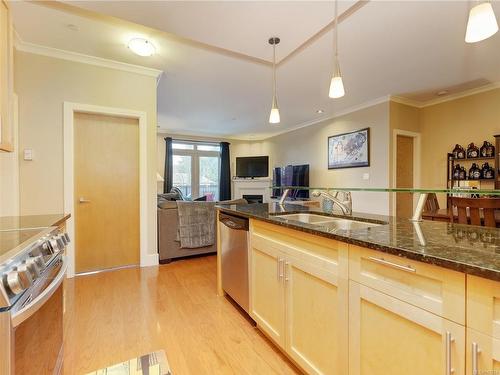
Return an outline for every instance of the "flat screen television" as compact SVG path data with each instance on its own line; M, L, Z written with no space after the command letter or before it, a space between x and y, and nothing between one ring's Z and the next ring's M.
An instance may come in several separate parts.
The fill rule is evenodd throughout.
M269 164L269 156L257 156L253 157L236 157L236 176L244 178L263 177L267 177L269 174L268 166Z

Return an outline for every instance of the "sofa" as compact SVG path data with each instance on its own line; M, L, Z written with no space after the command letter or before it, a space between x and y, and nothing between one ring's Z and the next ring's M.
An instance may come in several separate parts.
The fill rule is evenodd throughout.
M178 215L177 202L174 200L169 200L159 196L157 212L158 222L158 244L159 260L161 264L165 264L169 263L174 259L204 254L215 253L217 250L216 239L211 246L196 248L182 248L178 239ZM215 204L245 204L248 202L243 199L236 200L212 202L215 210ZM213 222L206 224L216 226L216 217ZM197 204L197 202L192 202L192 204ZM214 230L216 235L218 233Z

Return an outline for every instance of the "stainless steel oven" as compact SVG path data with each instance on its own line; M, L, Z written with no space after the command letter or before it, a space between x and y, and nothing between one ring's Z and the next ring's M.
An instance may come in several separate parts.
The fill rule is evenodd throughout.
M59 233L54 227L41 232L29 245L25 243L9 256L9 260L4 256L4 261L0 268L2 279L0 285L0 335L3 343L0 349L0 375L25 374L50 375L59 374L62 368L63 350L63 283L66 273L66 263L63 251L69 239L65 234Z

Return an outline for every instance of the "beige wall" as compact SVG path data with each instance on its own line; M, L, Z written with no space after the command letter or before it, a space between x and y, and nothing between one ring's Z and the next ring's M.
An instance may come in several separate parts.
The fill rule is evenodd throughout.
M494 144L494 134L500 134L500 88L427 107L421 109L422 155L422 186L433 188L446 188L446 154L451 151L457 143L466 148L469 143L474 142L479 148L486 139ZM483 186L486 188L493 188L493 183ZM466 169L471 165L467 164Z
M156 196L156 79L152 77L27 53L15 51L15 89L19 98L19 152L28 147L33 149L34 161L20 161L20 214L38 214L59 213L63 211L63 105L65 101L143 111L147 112L147 119L148 209L148 243L156 244ZM148 251L154 252L155 248Z
M420 133L421 137L421 154L420 163L421 171L420 176L421 180L420 187L427 188L446 188L447 153L452 151L456 143L466 148L469 143L474 142L479 148L486 139L494 144L494 134L500 134L500 89L492 90L421 108L414 107L394 102L390 102L390 123L391 133L396 129L400 129ZM437 194L441 207L446 207L446 199L444 194ZM493 182L482 182L481 188L494 188ZM392 165L393 161L391 156L390 166L391 182L392 180ZM463 162L467 169L472 165L468 162ZM391 136L390 144L392 149L393 137Z
M335 119L326 121L261 141L257 142L239 142L232 150L234 156L269 155L271 167L293 164L310 164L310 187L388 187L389 177L388 171L389 155L389 103L383 103L357 111ZM360 129L370 127L370 145L371 163L370 167L328 170L327 165L327 140L328 136ZM370 193L354 192L353 197L353 207L354 211L384 214L389 214L389 198L387 193ZM370 180L362 179L365 172L370 174Z
M14 105L13 130L13 138L14 152L0 152L0 217L5 216L17 216L19 213L19 160L18 137L18 124L17 101L17 95L14 95Z

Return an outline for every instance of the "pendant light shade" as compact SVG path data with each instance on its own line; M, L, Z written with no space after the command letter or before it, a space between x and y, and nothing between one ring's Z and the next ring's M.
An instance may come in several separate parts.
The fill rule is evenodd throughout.
M272 107L269 118L269 123L273 124L280 123L280 116L279 109L277 103L276 97L274 96L273 95L272 106Z
M345 92L338 59L335 59L335 64L334 73L330 83L329 96L331 98L339 98L344 96Z
M496 33L499 29L495 14L492 7L491 3L485 2L474 6L470 11L466 31L465 42L470 43L475 43L487 39Z
M340 98L345 95L345 91L342 78L338 56L338 0L335 0L335 9L334 32L334 66L333 73L330 84L329 93L329 98Z
M272 106L269 118L269 123L274 124L280 123L280 115L278 106L277 102L276 83L276 45L280 43L280 39L276 37L271 37L268 42L273 46L273 89Z

